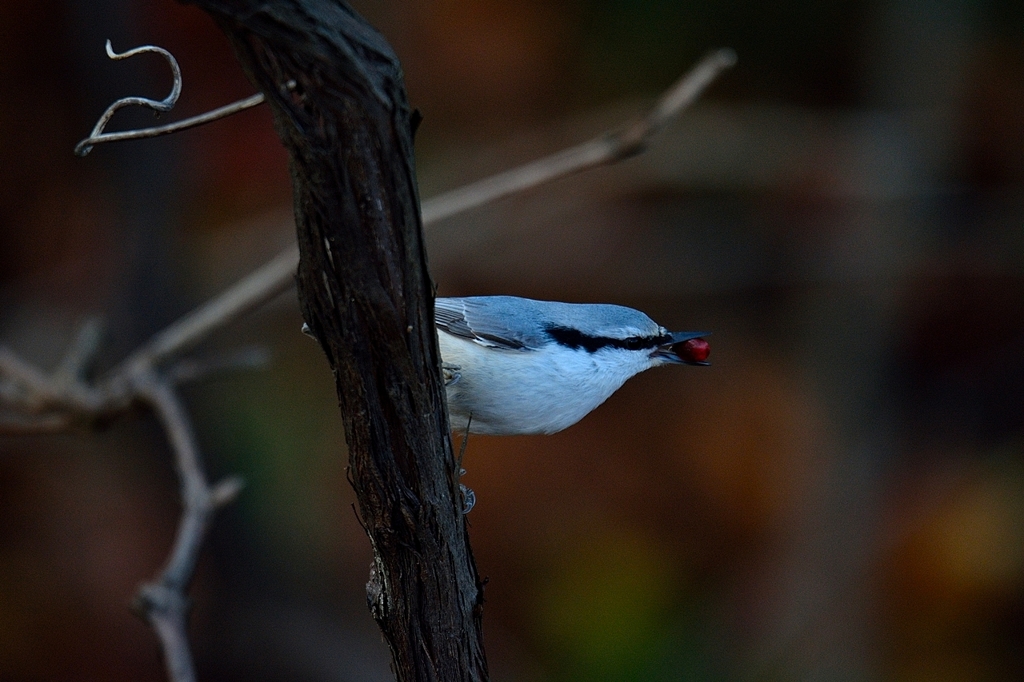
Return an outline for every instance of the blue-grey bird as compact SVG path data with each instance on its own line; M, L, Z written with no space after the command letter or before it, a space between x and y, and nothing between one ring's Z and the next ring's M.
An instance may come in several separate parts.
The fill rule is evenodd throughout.
M443 365L451 425L457 430L490 435L553 434L572 425L591 412L634 375L655 366L672 363L705 365L709 351L704 332L670 332L640 311L618 305L551 302L507 296L436 298L435 319Z

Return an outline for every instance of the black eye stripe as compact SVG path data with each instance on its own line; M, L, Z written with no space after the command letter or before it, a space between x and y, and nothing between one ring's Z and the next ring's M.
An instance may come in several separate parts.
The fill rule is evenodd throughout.
M563 346L574 349L583 349L590 353L594 353L603 348L617 348L629 350L638 350L651 349L671 343L672 339L668 334L653 336L636 336L623 339L589 335L574 329L556 326L549 326L545 330L551 339Z

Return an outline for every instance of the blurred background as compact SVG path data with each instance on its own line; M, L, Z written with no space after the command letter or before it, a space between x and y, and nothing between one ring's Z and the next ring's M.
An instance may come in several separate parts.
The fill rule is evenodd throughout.
M506 294L636 306L670 328L712 330L712 368L666 368L637 377L581 423L554 437L471 438L464 463L478 502L470 517L473 544L486 587L485 636L493 677L498 682L584 680L1020 680L1024 674L1024 4L1010 0L887 0L845 3L666 0L362 0L353 4L389 37L404 63L410 100L425 116L416 141L423 198L586 139L637 113L710 48L734 47L740 62L639 158L552 184L435 226L427 232L432 272L441 295ZM171 84L166 64L154 55L113 63L103 53L152 42L173 51L183 67L184 93L169 122L251 94L225 39L203 12L166 0L0 2L0 343L49 368L86 317L99 314L109 329L101 371L165 325L276 253L292 239L287 161L264 107L170 138L100 146L83 160L71 153L109 103L123 95L165 96ZM189 385L185 393L211 473L243 475L246 491L216 522L195 580L192 629L201 680L390 680L387 654L364 603L370 548L356 520L331 377L318 347L301 335L294 291L210 338L200 356L260 343L273 353L268 369ZM162 567L178 516L177 488L163 434L147 413L119 418L96 433L0 438L0 680L160 680L165 678L155 637L128 607L137 586ZM152 113L123 111L111 128L153 125Z

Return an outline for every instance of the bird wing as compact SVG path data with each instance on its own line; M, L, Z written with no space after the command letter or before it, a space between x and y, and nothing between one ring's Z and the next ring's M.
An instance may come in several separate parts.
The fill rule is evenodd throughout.
M455 336L470 340L487 347L511 350L530 350L539 348L545 340L539 334L513 328L509 323L517 319L516 315L505 309L499 297L475 297L473 298L436 298L435 303L435 324L437 328Z

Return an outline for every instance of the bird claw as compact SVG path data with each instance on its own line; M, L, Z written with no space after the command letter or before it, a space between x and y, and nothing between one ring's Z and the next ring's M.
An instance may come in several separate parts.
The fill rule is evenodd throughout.
M476 496L473 490L461 483L459 485L462 498L462 514L465 515L469 513L475 505L476 501Z
M445 386L447 387L456 384L461 378L461 373L458 371L461 370L461 366L452 364L450 363L442 362L441 368Z

